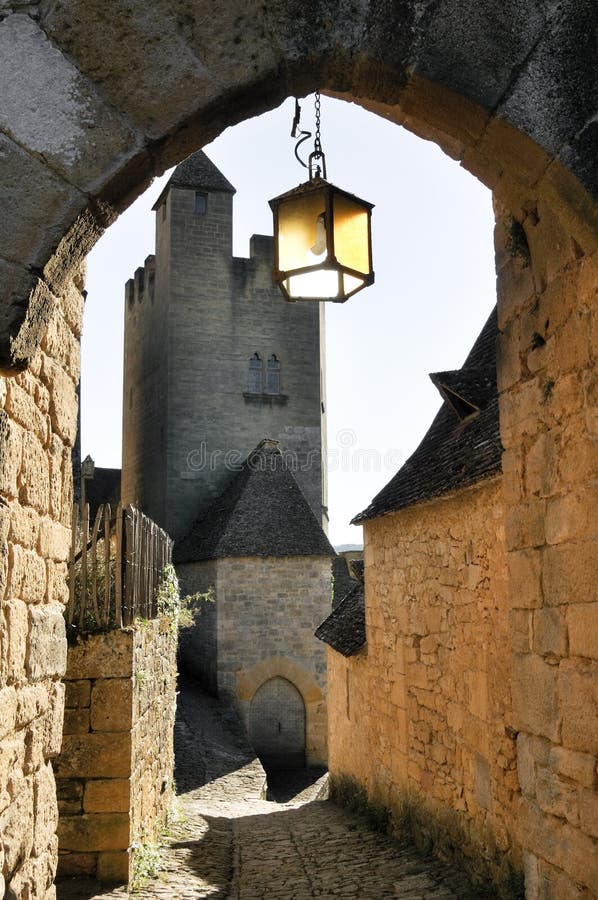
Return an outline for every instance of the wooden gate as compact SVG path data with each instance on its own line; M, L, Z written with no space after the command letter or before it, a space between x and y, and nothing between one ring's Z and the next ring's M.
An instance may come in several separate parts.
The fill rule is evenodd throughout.
M302 696L292 683L281 677L274 677L263 684L256 692L251 703L249 719L249 738L256 752L265 767L280 769L302 768L305 764L305 708Z

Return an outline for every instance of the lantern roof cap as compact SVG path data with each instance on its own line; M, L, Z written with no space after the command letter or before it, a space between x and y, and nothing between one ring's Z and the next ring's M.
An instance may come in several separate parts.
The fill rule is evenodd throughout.
M332 184L320 176L314 176L313 178L281 194L269 201L269 205L273 209L275 205L283 201L302 196L325 191L338 193L370 210L374 208L374 204L364 200L351 193Z

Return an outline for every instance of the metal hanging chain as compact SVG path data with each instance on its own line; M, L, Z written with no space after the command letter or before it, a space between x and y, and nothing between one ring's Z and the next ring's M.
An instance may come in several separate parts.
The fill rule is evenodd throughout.
M321 143L321 102L319 89L315 93L315 122L316 128L314 142L314 150L309 158L310 179L317 177L321 177L326 178L326 163L324 154Z
M292 124L291 137L298 139L294 149L296 159L304 168L308 168L310 173L310 180L316 177L326 177L326 168L325 157L321 143L321 108L320 91L315 91L315 123L316 127L313 152L310 154L308 163L304 162L299 155L299 149L303 143L312 137L312 132L300 128L301 108L297 99L295 99L295 110Z

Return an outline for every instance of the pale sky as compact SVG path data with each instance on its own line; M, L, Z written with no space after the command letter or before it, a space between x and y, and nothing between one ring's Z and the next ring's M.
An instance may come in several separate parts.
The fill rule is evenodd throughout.
M322 97L322 142L331 182L375 204L372 223L375 284L341 305L327 304L326 314L330 537L334 544L362 542L362 529L348 523L390 479L421 440L441 402L427 373L459 367L496 301L491 193L434 145L354 105ZM82 348L82 455L91 454L98 466L121 466L122 364L124 283L154 249L154 214L150 210L170 173L157 180L111 227L88 257L87 297ZM290 98L277 110L228 129L204 150L238 190L234 199L234 255L247 257L251 233L272 234L269 199L306 180L306 171L295 161L290 133L294 101ZM311 131L313 120L313 96L302 101L302 125Z

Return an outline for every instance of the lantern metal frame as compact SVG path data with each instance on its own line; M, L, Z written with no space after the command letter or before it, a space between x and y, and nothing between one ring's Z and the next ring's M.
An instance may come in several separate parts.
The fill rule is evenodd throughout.
M296 139L295 156L300 164L309 171L309 181L269 201L274 219L274 279L288 302L307 301L343 303L360 290L373 284L375 279L372 263L371 212L374 205L365 201L327 181L325 154L322 149L320 129L321 114L320 91L315 92L315 125L314 149L305 163L299 155L299 147L311 137L311 132L301 129L300 124L301 111L298 100L295 100L295 112L292 125L291 136ZM318 214L316 221L316 245L318 241L317 226L322 214L326 241L326 258L290 269L280 269L281 252L280 239L281 230L280 211L285 204L310 195L321 195L323 212ZM337 229L335 220L336 198L342 198L367 217L367 271L356 269L339 260L335 243ZM300 296L292 296L289 289L290 280L295 277L315 273L331 273L337 272L338 291L336 296ZM345 275L360 282L350 290L345 290Z
M318 175L314 175L310 180L269 201L274 219L274 279L279 286L285 299L290 302L303 301L319 302L324 300L328 302L343 303L364 288L373 284L375 279L372 262L371 213L374 205L348 192L337 187ZM307 265L285 270L279 268L280 253L279 240L279 209L285 202L314 194L320 194L323 198L327 256L313 265ZM334 198L338 196L343 197L367 213L367 247L368 271L364 272L350 267L338 261L335 247ZM339 281L339 297L322 298L297 296L290 296L286 283L292 276L307 274L324 270L337 272ZM344 274L354 277L362 282L352 290L343 292L341 280Z

